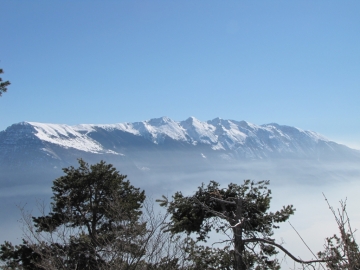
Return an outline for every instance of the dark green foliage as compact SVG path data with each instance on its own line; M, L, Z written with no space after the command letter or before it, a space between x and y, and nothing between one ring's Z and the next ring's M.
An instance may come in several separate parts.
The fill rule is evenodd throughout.
M190 269L203 269L214 270L221 269L228 270L233 269L234 261L234 257L233 250L230 250L229 246L222 248L213 248L206 246L200 245L190 238L188 238L188 244L186 248L187 258L186 258L191 264Z
M267 188L269 181L254 182L247 179L242 185L230 183L227 188L221 189L219 183L212 181L206 186L203 184L198 189L193 196L185 196L180 192L175 193L172 202L161 201L163 206L167 206L167 210L171 216L171 221L169 225L169 230L173 233L187 232L187 234L194 233L198 234L198 240L206 240L211 229L220 232L232 231L232 239L230 240L232 248L232 269L248 269L252 267L261 267L258 269L278 269L278 264L276 259L271 259L271 257L278 253L270 243L274 240L270 238L273 234L273 229L278 227L276 223L284 222L293 214L295 210L291 204L274 213L269 211L271 199L271 191ZM226 248L230 248L229 244Z
M0 260L5 261L8 269L22 269L29 270L27 269L36 270L44 270L44 268L40 268L35 265L41 260L41 255L36 252L32 249L28 242L23 239L23 244L14 246L10 243L6 241L5 243L1 245Z
M59 178L54 181L52 189L54 194L52 205L52 211L46 216L39 217L34 219L35 226L41 231L50 231L63 224L72 227L85 227L91 236L97 236L103 232L107 232L113 229L114 222L119 218L118 213L113 212L110 206L121 199L122 207L122 214L120 218L123 220L131 220L139 217L141 205L145 198L144 190L141 192L138 188L134 188L126 178L126 175L121 175L111 164L107 164L103 161L97 164L90 166L81 159L79 161L79 168L72 167L63 169L66 175Z
M141 214L141 208L145 198L144 192L132 186L125 175L121 175L113 166L102 161L97 164L90 166L80 159L78 168L71 167L63 169L65 175L55 180L53 184L53 200L50 213L39 217L32 217L35 228L29 227L31 236L35 237L37 243L30 243L26 242L22 245L13 247L10 243L1 244L1 260L5 261L8 267L15 265L24 269L82 269L107 269L113 259L112 255L115 250L130 257L139 252L137 237L143 235L146 231L146 224L138 221ZM42 232L49 235L50 242L40 242ZM117 263L122 263L120 259Z
M3 81L1 77L0 78L0 98L3 92L4 94L7 90L7 88L10 84L10 82L8 81ZM0 74L3 74L4 73L2 68L1 70L0 68Z

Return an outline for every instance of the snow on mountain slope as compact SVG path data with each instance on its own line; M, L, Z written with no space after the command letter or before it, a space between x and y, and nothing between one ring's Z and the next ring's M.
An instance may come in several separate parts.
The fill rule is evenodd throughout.
M149 120L142 122L137 122L133 124L133 128L139 131L140 135L152 141L153 143L158 144L163 142L166 136L174 140L179 141L187 141L186 135L186 131L183 129L179 123L172 120L167 117L163 117L161 118L157 118Z
M65 148L72 148L86 152L99 153L103 151L103 149L101 145L87 136L80 133L70 126L66 125L56 124L48 124L33 122L27 122L33 126L36 131L35 136L44 141L59 145Z
M244 121L226 120L218 118L204 122L192 117L180 122L175 121L167 117L162 117L141 122L129 123L105 124L100 125L90 124L84 124L72 126L61 124L48 124L33 122L24 123L31 126L33 131L31 131L37 138L44 142L55 144L64 148L72 148L91 153L111 153L115 154L114 148L108 148L104 146L104 138L111 140L111 137L104 137L104 134L109 134L114 131L119 131L129 135L141 137L153 144L160 145L167 139L195 146L200 144L209 146L209 149L235 152L237 156L256 158L268 156L271 153L300 153L304 154L318 151L317 146L319 142L326 144L332 143L322 136L312 131L306 131L293 127L274 124L256 125ZM102 140L98 141L99 136L95 135L101 131Z
M213 132L217 129L212 125L211 125L206 122L202 122L200 121L194 117L191 117L186 120L180 122L181 127L185 130L188 136L193 140L192 143L196 145L198 143L213 144L217 144L217 136Z
M165 136L178 141L186 141L186 131L181 127L179 123L172 120L166 117L157 118L141 122L130 123L104 124L97 125L91 124L86 125L86 124L77 125L73 127L76 131L82 134L87 134L87 133L96 131L96 128L100 128L109 131L117 130L133 134L134 135L141 136L156 144L163 142Z
M217 136L218 146L216 149L222 148L228 150L234 150L240 146L244 145L247 139L252 136L257 136L247 130L243 128L242 125L246 121L239 122L232 120L224 120L220 118L216 118L207 122L207 123L213 125L215 128L214 134Z

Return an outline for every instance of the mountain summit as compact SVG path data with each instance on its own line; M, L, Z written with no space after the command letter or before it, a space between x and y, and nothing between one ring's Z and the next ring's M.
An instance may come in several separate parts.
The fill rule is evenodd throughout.
M360 161L360 151L352 149L327 139L316 132L303 130L299 128L271 123L272 124L257 125L244 121L227 120L218 118L204 122L192 117L182 121L175 121L167 117L162 117L140 122L96 125L97 124L84 124L71 126L63 124L49 124L33 122L23 122L12 125L0 133L0 168L4 174L12 175L14 171L23 171L27 173L32 170L36 172L57 169L76 163L76 158L83 158L90 163L98 161L102 159L131 171L152 169L164 166L173 167L183 163L184 167L196 170L204 166L212 167L233 162L256 160L291 159L317 161Z
M128 148L141 148L145 143L149 147L174 149L184 148L199 148L223 154L226 153L228 157L233 158L259 159L290 156L295 157L313 157L320 154L324 151L337 154L339 150L352 152L350 148L331 141L313 131L308 131L293 127L275 124L256 125L245 121L226 120L219 118L203 122L193 117L179 122L166 117L160 117L141 122L129 123L108 124L104 125L86 124L72 126L61 124L49 124L33 122L24 122L12 125L0 133L0 147L2 155L10 153L24 147L35 146L46 154L53 153L54 159L58 156L55 150L61 148L70 151L74 150L88 153L122 155L126 154ZM142 144L137 145L140 140Z

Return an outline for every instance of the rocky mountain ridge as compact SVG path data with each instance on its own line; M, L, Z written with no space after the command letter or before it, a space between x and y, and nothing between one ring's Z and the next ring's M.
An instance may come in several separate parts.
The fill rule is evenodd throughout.
M76 164L79 157L90 163L94 163L103 160L113 164L123 171L139 179L144 179L150 175L171 171L175 174L211 170L224 170L230 165L247 167L246 162L260 161L264 162L277 160L289 162L295 166L300 162L316 167L318 163L334 162L338 165L342 162L353 162L357 165L360 160L360 151L352 149L327 139L318 133L284 125L274 124L257 125L244 121L226 120L218 118L204 122L192 117L182 121L175 121L166 117L162 117L141 122L110 124L105 125L85 124L72 126L61 124L48 124L33 122L23 122L15 124L0 132L0 181L2 185L27 182L35 183L43 179L53 179L62 174L61 168Z
M208 145L211 149L228 151L253 152L252 158L266 157L268 152L304 152L315 149L317 145L322 144L331 147L334 143L315 132L307 131L293 127L274 124L256 125L243 121L225 120L216 118L203 123L192 116L184 121L177 122L165 117L161 117L142 122L101 125L86 124L73 126L57 124L48 124L33 122L24 122L12 125L4 131L0 132L0 145L15 145L21 140L27 139L38 140L48 144L56 145L68 149L73 149L93 153L103 153L122 154L117 151L106 146L96 139L95 133L107 133L122 132L129 135L141 137L154 144L161 145L166 139L196 146L200 144Z

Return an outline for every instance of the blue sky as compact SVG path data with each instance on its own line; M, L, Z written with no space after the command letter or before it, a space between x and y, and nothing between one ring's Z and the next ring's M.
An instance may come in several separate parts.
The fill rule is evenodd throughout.
M0 68L4 69L3 79L12 81L8 91L0 99L0 131L13 123L29 121L72 124L134 122L164 116L177 120L184 120L191 115L203 121L219 117L226 119L245 120L257 124L274 122L316 131L331 139L360 149L360 1L334 1L330 0L308 1L239 1L155 1L65 1L20 1L0 0L1 17Z

